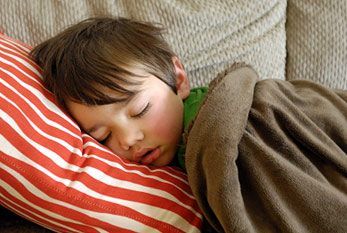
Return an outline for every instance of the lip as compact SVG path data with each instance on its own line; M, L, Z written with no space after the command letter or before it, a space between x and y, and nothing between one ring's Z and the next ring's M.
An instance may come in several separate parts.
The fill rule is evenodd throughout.
M142 149L136 152L133 157L133 161L138 162L140 162L148 151L151 151L155 149L146 148L144 149Z
M160 157L160 149L158 146L157 148L151 149L146 149L139 151L141 152L136 153L135 157L135 161L143 164L148 165L152 163L154 161L159 157ZM151 152L149 154L145 154L149 152L150 150Z

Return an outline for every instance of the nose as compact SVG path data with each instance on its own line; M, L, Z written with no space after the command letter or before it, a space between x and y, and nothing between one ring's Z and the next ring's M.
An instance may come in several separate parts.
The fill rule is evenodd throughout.
M120 147L124 150L128 150L144 138L144 134L141 130L137 129L134 129L130 127L124 127L124 129L122 129L122 133L120 134L119 135L119 141Z

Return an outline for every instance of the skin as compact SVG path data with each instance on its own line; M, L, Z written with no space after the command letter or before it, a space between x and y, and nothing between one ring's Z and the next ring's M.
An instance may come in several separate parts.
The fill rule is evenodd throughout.
M88 106L71 101L67 101L67 106L73 118L77 121L81 128L97 140L101 142L115 153L131 161L158 167L168 165L174 158L181 137L183 125L183 100L188 97L190 93L189 82L183 67L177 57L172 58L176 73L176 80L177 94L175 94L169 86L155 76L141 71L135 71L142 74L137 77L131 77L142 82L140 85L136 85L129 87L139 92L129 101L104 105Z

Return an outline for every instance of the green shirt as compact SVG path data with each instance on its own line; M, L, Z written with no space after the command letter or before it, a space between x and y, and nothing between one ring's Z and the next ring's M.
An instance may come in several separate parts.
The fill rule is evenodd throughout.
M206 95L207 93L208 88L206 87L197 87L199 88L194 88L190 90L190 93L189 97L184 100L184 110L183 123L184 131L186 130L188 125L190 122L196 115L201 103ZM185 162L185 151L186 147L182 139L181 140L177 153L177 156L178 162L181 168L186 169Z

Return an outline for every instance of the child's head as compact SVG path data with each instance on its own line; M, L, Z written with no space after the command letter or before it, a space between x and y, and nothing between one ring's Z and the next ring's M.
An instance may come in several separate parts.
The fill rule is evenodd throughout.
M81 22L67 29L61 33L37 46L31 53L43 70L44 83L53 93L59 102L76 120L84 130L103 143L117 154L134 161L161 166L166 165L172 160L179 142L182 129L183 105L182 100L189 96L189 85L187 77L180 62L163 38L161 33L162 29L151 24L131 20L123 18L93 18Z
M171 60L175 55L163 38L161 33L162 29L151 24L134 21L124 18L93 18L85 20L70 27L64 31L50 39L35 47L31 53L43 70L44 81L46 86L53 92L61 105L65 107L65 100L73 100L88 105L98 105L111 103L117 101L104 93L99 87L106 87L130 97L133 93L125 88L123 84L132 84L133 81L124 77L133 75L130 68L135 68L142 70L159 78L172 88L175 92L175 71L174 66Z

